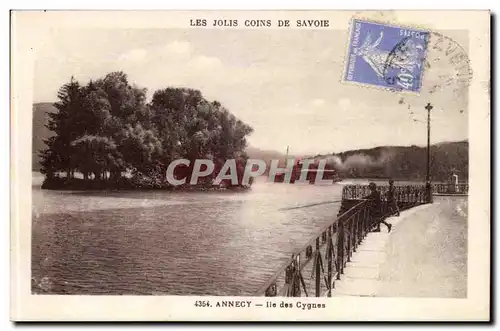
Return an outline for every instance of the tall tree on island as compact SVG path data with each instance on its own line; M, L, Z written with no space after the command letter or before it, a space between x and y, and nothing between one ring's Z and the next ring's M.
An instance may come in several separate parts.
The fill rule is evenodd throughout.
M189 159L193 165L195 159L209 159L214 161L217 170L221 168L223 163L228 159L246 159L245 149L247 144L246 137L253 131L251 127L239 120L217 101L210 102L203 97L200 91L186 88L166 88L155 92L150 105L152 116L152 122L157 132L163 146L162 163L165 169L172 160L180 157ZM189 173L191 168L185 170ZM217 174L215 170L213 177Z
M74 171L75 163L71 161L74 149L71 143L75 139L81 134L82 128L76 121L79 112L82 108L83 102L83 97L82 90L79 83L71 76L70 82L62 86L58 93L59 101L53 104L59 111L54 113L48 113L49 118L46 127L56 134L44 141L48 148L41 152L41 172L47 175L47 177L53 177L55 172L66 171L66 177L70 179Z
M76 170L82 173L86 180L92 172L96 180L109 178L116 179L120 177L122 172L127 170L137 161L123 159L124 150L121 141L127 137L126 129L130 126L134 127L142 120L147 121L146 90L130 85L126 75L122 72L113 72L98 80L89 82L86 86L82 87L72 77L70 82L61 88L58 95L59 101L54 104L59 111L50 115L48 128L56 133L46 141L48 149L42 152L42 172L52 177L54 173L67 169L67 178L71 180L71 174Z
M241 162L247 159L244 150L247 144L246 136L252 132L251 128L233 115L218 102L210 102L203 97L200 91L186 88L166 88L155 92L150 103L146 104L146 89L135 86L129 83L127 75L122 72L113 72L82 87L72 77L69 83L62 86L58 95L59 101L54 104L59 111L50 115L48 128L56 134L46 141L48 148L42 152L42 171L50 180L55 174L66 172L66 180L71 180L75 171L82 173L85 181L92 178L96 180L119 181L125 172L143 178L157 179L147 182L155 186L163 186L166 170L171 161L180 158L186 158L192 161L201 158L213 160L218 170L227 159L235 158ZM184 175L189 176L191 169Z

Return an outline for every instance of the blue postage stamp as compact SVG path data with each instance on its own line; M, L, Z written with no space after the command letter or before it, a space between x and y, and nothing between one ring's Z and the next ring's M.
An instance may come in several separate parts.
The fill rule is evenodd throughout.
M413 28L401 27L357 19L353 19L352 24L344 77L345 81L404 91L420 92L424 63L429 37L429 32Z

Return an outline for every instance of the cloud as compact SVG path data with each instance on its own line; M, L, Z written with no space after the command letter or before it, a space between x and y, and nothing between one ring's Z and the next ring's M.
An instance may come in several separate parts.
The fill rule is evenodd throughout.
M222 63L219 58L201 55L196 57L191 61L191 63L194 69L200 70L213 69L222 65Z
M118 57L118 60L123 61L138 62L143 61L146 57L148 53L149 52L145 49L133 49L131 50L126 52L122 54Z
M338 105L341 110L348 110L351 105L351 103L350 99L342 98L338 100Z
M325 100L323 99L317 98L310 101L311 106L316 107L323 107L325 104Z
M140 48L129 50L125 52L118 56L118 60L122 62L131 62L129 63L145 62L146 58L154 61L155 58L165 58L171 59L178 58L180 55L184 58L189 57L191 53L191 46L189 42L183 41L178 41L176 40L166 45L161 47L147 48L149 49Z
M189 42L185 41L177 41L177 40L167 44L164 48L164 50L168 53L182 55L187 55L191 53L191 46Z
M131 80L142 86L147 86L150 91L170 85L175 86L187 86L202 90L207 97L220 98L221 90L227 87L245 89L245 97L249 99L254 96L277 86L290 86L290 82L302 80L307 73L292 69L287 66L272 66L256 63L242 63L226 61L224 56L217 56L198 51L192 42L181 39L174 39L159 45L130 49L122 49L118 56L114 55L107 59L108 67L94 75L98 76L103 72L117 70L123 70L128 74ZM323 99L318 99L305 108L321 107L325 103Z
M327 48L325 49L319 53L318 58L323 60L326 59L333 57L333 49L331 48Z

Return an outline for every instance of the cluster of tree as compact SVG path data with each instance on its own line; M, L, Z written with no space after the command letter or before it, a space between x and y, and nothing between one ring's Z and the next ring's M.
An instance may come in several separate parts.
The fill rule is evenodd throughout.
M337 168L341 175L345 177L372 178L389 178L409 180L425 180L427 169L427 147L411 146L385 146L368 149L353 150L331 155L338 157ZM468 141L460 141L458 142L448 142L432 145L430 151L430 172L432 181L448 181L452 173L456 173L461 181L468 181Z
M146 102L146 89L130 84L126 74L122 72L112 72L101 78L82 85L72 78L70 82L61 87L58 94L59 101L54 104L58 111L48 114L49 118L47 128L55 134L44 141L47 147L41 154L41 172L46 175L46 188L52 183L67 183L76 182L75 173L82 173L84 183L95 182L107 182L107 187L113 187L113 183L123 182L128 178L140 179L146 187L164 187L167 166L175 159L184 158L193 161L198 158L211 159L220 170L226 159L236 159L239 164L244 164L247 157L244 151L247 143L246 136L252 132L252 128L235 117L217 101L207 101L198 90L183 88L167 88L155 91L150 102ZM176 171L176 176L189 177L191 169L187 168Z

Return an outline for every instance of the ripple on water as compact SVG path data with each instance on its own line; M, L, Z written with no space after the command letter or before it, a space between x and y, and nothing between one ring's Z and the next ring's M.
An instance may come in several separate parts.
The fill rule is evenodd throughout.
M129 294L246 295L253 294L290 256L293 251L301 247L323 226L335 218L340 204L329 204L303 209L279 211L280 208L339 199L341 186L296 186L264 183L247 192L229 193L193 193L149 192L117 193L113 194L64 192L33 190L32 290L36 293L98 294Z

